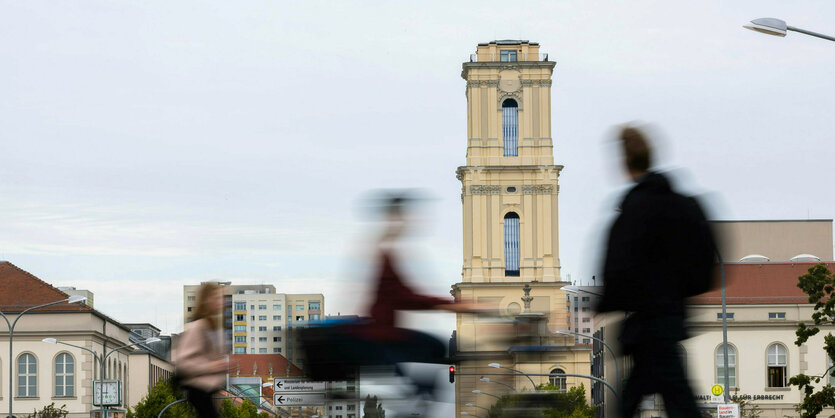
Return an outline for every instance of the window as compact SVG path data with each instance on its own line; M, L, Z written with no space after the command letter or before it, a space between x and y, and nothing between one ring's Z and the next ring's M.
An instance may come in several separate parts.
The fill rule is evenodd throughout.
M193 307L187 307L187 312L191 312L193 311Z
M251 348L250 351L251 354L254 354L255 352L255 348Z
M267 327L265 326L259 326L258 332L259 331L267 331Z
M769 312L768 316L770 320L771 319L785 319L786 315L785 312Z
M280 310L282 309L282 305L280 304L274 304L273 306L273 310Z
M194 296L187 296L187 301L190 302L194 302L196 299L196 297Z
M263 321L267 320L267 315L259 315L258 318L259 321Z
M310 314L309 317L310 320L320 320L320 314Z
M281 351L281 349L279 348L273 348L273 353L280 353Z
M505 262L505 276L518 277L520 274L520 249L519 245L520 241L520 222L518 214L510 212L504 216L504 230L505 238L504 242Z
M251 320L254 321L255 321L255 316L253 316L255 315L251 316Z
M267 342L267 337L259 337L259 342Z
M246 310L246 303L244 302L235 302L234 305L234 310L240 311L245 310Z
M273 342L280 342L282 339L282 337L273 337Z
M253 343L255 342L255 337L250 337L250 342L254 342Z
M733 346L728 345L728 370L729 384L731 388L737 387L736 372L737 357L736 350ZM724 385L724 348L721 343L716 350L715 360L716 358L716 383Z
M246 332L246 326L244 325L235 325L234 327L234 331L237 332Z
M265 304L259 304L258 307L259 310L265 310L267 309L267 305Z
M245 354L246 352L246 347L235 347L234 349L234 353L237 354Z
M576 305L574 308L574 312L578 312L578 308L579 309Z
M234 342L237 343L245 343L246 341L246 337L244 336L235 336L234 338Z
M578 297L575 296L574 298L574 302L578 302Z
M255 310L255 305L250 305L250 310Z
M590 344L591 342L592 341L588 338L584 338L583 340L583 344Z
M585 302L586 302L590 301L590 297L586 296L584 296L583 298L582 296L582 301Z
M33 354L24 353L18 357L17 366L18 364L18 380L17 384L18 390L18 397L37 397L37 362Z
M296 305L296 310L304 310L304 305Z
M550 384L556 387L559 392L566 392L566 380L565 371L561 369L557 368L558 369L554 369L550 372L549 381ZM558 376L562 374L563 376Z
M273 326L273 331L281 331L282 327L281 329L281 326Z
M71 397L75 396L74 391L74 358L68 353L61 353L56 357L54 370L55 376L55 384L54 397Z
M267 348L259 348L259 354L266 354L267 352Z
M281 319L281 315L273 315L273 321L280 321Z
M586 317L585 317L581 319L583 323L588 323L590 322L590 318Z
M235 321L240 322L246 321L245 316L246 315L238 314L236 315L235 316Z
M321 310L321 303L317 301L313 302L308 302L308 309L311 310Z
M516 62L517 60L517 51L515 50L501 50L500 53L500 61L503 62Z
M785 387L787 374L786 370L787 358L786 348L781 344L776 343L769 346L767 350L768 368L768 387Z
M726 318L729 320L733 320L734 318L734 313L727 312L726 314ZM722 313L720 312L721 313L717 313L717 319L720 320L722 319Z
M503 156L518 156L518 103L513 99L506 99L502 104L502 124L503 146Z
M591 332L590 328L583 328L582 331L582 333L587 334Z
M583 307L582 310L582 312L589 312L590 310L590 308L588 307Z
M304 316L296 316L295 319L297 321L304 321Z
M250 329L251 332L254 332L255 331L255 327L253 326L251 326Z

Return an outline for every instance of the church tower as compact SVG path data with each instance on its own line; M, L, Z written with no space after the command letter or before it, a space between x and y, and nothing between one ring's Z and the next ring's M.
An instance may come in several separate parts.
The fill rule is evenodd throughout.
M568 302L560 272L558 229L558 179L563 166L554 164L551 130L551 85L555 63L539 52L539 44L523 40L500 40L477 45L477 50L463 66L462 76L466 81L467 113L467 142L466 165L458 168L456 174L462 184L461 195L463 210L463 257L462 280L451 287L457 300L487 303L499 306L501 313L509 318L525 315L540 315L551 338L544 345L560 345L573 340L555 335L556 330L569 329L570 314ZM487 368L487 364L493 362L529 373L547 374L556 369L569 373L578 372L574 353L568 350L559 355L514 353L506 334L512 331L508 329L498 333L496 324L469 314L458 314L454 357L459 373L498 372L496 368ZM486 386L477 377L462 376L456 382L456 403L491 404L490 397L473 395L475 388L491 394L501 390L501 385ZM532 390L530 381L522 376L490 378L520 389ZM537 384L549 382L548 376L534 378ZM588 348L582 348L583 355L588 356Z

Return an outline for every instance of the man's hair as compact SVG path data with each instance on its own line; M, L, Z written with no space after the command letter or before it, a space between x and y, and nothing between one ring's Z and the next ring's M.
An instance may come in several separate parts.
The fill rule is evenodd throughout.
M631 126L627 126L621 129L619 137L621 141L626 165L628 169L636 171L648 171L652 163L652 149L648 141L643 132L637 128Z

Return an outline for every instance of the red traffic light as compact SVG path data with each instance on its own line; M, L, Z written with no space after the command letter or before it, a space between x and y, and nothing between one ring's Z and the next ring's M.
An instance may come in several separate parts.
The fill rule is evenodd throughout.
M449 372L452 373L456 372L455 371L455 366L450 366L449 368Z
M450 383L454 383L455 375L455 366L451 365L449 368L449 381Z

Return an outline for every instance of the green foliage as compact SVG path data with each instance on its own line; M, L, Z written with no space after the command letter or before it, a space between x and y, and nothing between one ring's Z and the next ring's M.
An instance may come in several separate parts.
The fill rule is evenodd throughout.
M46 406L40 411L34 410L33 415L30 415L26 418L62 418L67 417L69 411L66 410L66 404L62 405L60 408L56 408L54 402L50 403L52 404Z
M505 395L491 407L488 413L488 418L534 417L557 418L591 418L595 416L593 407L589 406L586 401L586 393L583 385L571 388L565 393L558 392L559 388L550 384L537 386L538 392L528 392Z
M385 418L385 411L382 407L381 403L378 402L378 398L376 396L372 397L369 395L367 395L364 405L363 410L363 418Z
M235 405L231 399L224 399L221 405L220 415L225 418L259 418L256 405L247 399L244 399L240 405Z
M835 289L835 277L823 262L809 268L808 273L800 276L797 286L809 296L809 303L815 303L812 318L815 326L807 326L800 322L796 331L797 339L794 343L799 346L806 342L809 338L819 333L821 325L835 325L835 299L832 294ZM803 374L796 375L789 379L789 385L797 386L804 395L803 401L796 408L802 418L809 418L817 416L824 408L835 407L835 389L828 384L815 390L821 379L835 372L832 367L819 376L810 376ZM835 360L835 337L830 333L824 336L824 348L829 358Z
M179 390L175 388L167 381L160 379L149 391L147 395L137 404L133 410L129 409L127 412L127 418L156 418L161 410L170 403L184 398L184 394ZM167 409L163 417L169 417L196 418L196 415L191 407L184 401Z

